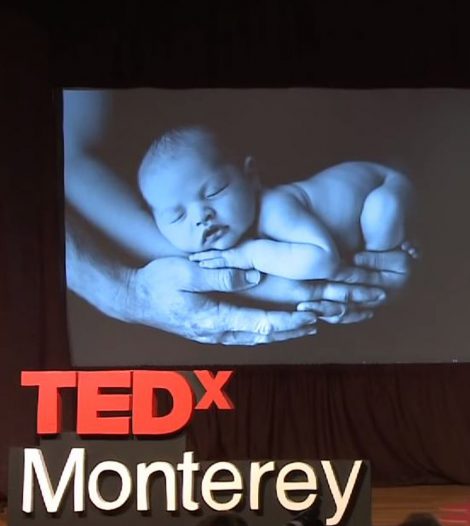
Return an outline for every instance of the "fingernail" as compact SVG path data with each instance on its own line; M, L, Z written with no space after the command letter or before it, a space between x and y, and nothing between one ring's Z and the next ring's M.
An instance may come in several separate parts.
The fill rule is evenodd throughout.
M307 310L307 308L306 304L300 303L302 304L298 304L296 308L298 312L299 311L303 311Z
M261 276L259 271L255 270L250 270L245 273L245 276L248 283L255 284L259 283Z
M307 332L308 335L312 335L317 333L317 329L312 329L308 331Z
M381 292L378 296L378 299L381 300L385 300L387 296L385 292Z

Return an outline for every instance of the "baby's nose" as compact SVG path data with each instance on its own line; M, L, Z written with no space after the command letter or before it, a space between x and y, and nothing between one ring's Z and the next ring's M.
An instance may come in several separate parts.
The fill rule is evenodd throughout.
M213 209L209 207L202 207L200 211L197 218L196 223L197 226L201 226L205 225L209 222L214 219L215 215L215 213Z

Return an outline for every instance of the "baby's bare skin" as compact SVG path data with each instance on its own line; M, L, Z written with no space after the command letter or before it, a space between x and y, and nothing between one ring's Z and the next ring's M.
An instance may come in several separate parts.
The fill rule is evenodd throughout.
M332 279L340 267L341 255L352 254L361 250L387 251L399 248L404 242L407 211L411 200L411 185L403 175L389 168L377 164L353 162L337 165L307 179L262 192L257 227L257 233L261 239L248 240L228 250L211 250L189 256L194 261L199 261L202 266L208 268L232 267L245 269L254 268L262 272L292 279Z

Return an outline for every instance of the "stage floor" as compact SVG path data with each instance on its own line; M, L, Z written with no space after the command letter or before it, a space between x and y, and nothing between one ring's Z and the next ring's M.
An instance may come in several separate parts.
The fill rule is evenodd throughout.
M445 486L420 486L389 488L373 488L372 493L372 506L373 526L396 526L410 514L424 512L433 514L439 518L443 508L452 507L460 508L465 505L470 506L470 486L463 486L447 485ZM443 522L443 526L451 525L451 523ZM467 523L461 522L462 526Z
M470 486L449 486L420 486L389 488L376 488L372 490L372 506L373 526L396 526L410 514L422 512L432 513L439 517L442 509L454 505L470 505ZM0 526L8 525L5 515L0 513ZM446 526L451 522L442 524Z

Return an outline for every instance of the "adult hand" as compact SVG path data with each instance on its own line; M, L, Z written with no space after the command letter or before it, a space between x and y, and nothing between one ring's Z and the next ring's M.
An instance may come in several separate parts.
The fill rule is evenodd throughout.
M292 280L275 276L267 275L258 286L242 291L241 295L256 301L266 302L282 309L296 308L300 311L311 311L316 313L318 318L333 323L353 323L363 321L371 317L374 309L386 300L386 292L381 288L351 283L319 281Z
M298 305L298 309L304 309L313 310L319 314L319 318L330 323L354 323L371 318L376 307L390 299L405 287L411 273L411 267L414 257L408 252L401 250L392 250L394 251L380 252L365 251L355 255L354 262L357 266L343 267L334 278L344 286L348 284L353 287L352 291L355 291L356 297L348 293L348 289L338 289L343 291L343 297L340 296L333 300L342 307L342 311L337 315L321 316L315 308L312 302L305 302ZM357 293L366 294L378 290L382 290L375 305L369 302L357 301ZM326 285L333 286L333 282Z
M358 283L382 288L393 293L395 291L401 290L406 284L411 274L413 258L410 254L402 250L394 250L385 252L376 252L366 251L358 253L354 256L354 267L348 267L341 269L335 277L335 280L347 283Z
M297 305L297 310L311 310L316 312L319 318L330 323L354 323L366 320L373 316L374 309L404 288L410 276L412 263L415 258L403 249L384 252L363 251L355 255L354 260L356 266L342 267L334 277L334 281L325 283L321 289L318 285L312 292L309 301L303 301ZM333 303L318 302L318 294ZM332 312L333 308L340 312Z
M328 282L316 282L308 284L304 291L310 295L308 301L302 301L297 306L297 311L312 311L316 313L319 319L331 324L347 324L365 321L373 317L374 309L384 303L387 297L385 291L379 288L350 283Z
M254 287L260 280L260 272L231 269L205 269L187 259L176 257L167 257L153 261L141 269L130 271L127 280L127 290L124 295L126 303L124 320L162 329L202 343L218 343L234 345L252 345L296 338L316 333L317 315L313 312L299 312L273 311L235 306L209 297L203 292L234 292Z

